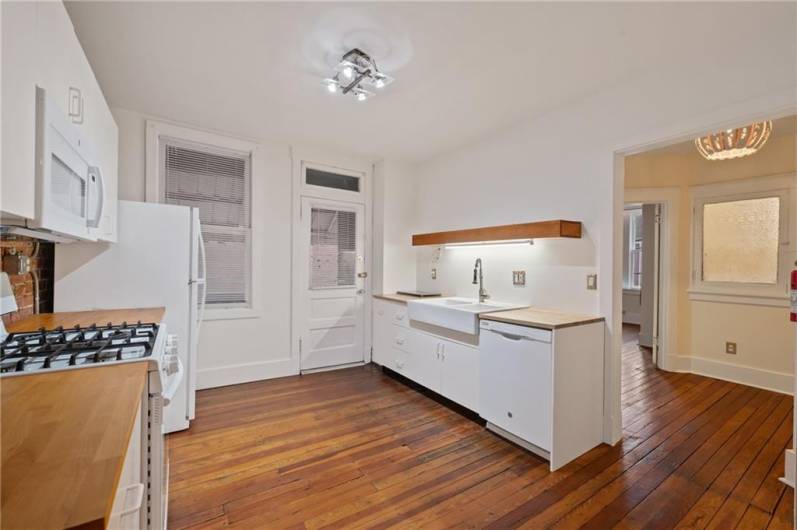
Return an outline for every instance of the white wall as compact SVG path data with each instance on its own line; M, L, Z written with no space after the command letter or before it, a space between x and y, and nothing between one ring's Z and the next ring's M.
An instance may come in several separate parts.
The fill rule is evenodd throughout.
M583 239L537 240L534 245L485 247L463 247L444 249L438 252L438 247L423 247L419 254L418 284L421 289L474 298L478 297L478 285L472 284L474 263L477 258L482 258L484 286L492 300L579 312L594 312L597 301L597 291L586 291L586 276L596 271L594 246L589 238ZM526 286L515 286L512 282L512 272L516 270L526 270ZM431 268L437 268L437 280L431 279Z
M199 343L197 380L199 388L226 385L298 373L298 363L291 353L291 240L292 170L290 145L257 140L262 152L263 172L252 177L265 179L261 194L252 198L254 210L264 217L259 225L253 225L253 239L258 240L263 251L261 256L255 256L253 274L260 275L260 298L262 302L254 318L207 320L202 324ZM148 115L116 108L112 111L119 127L120 138L119 175L119 199L144 201L146 173L145 123Z
M607 318L606 395L606 441L614 441L620 438L620 409L619 405L621 285L621 257L622 166L616 167L615 151L675 137L695 134L739 118L766 115L795 106L795 67L793 57L786 54L766 60L709 65L699 71L669 67L658 68L651 73L609 89L599 95L549 113L422 164L419 168L418 228L421 232L559 218L583 221L585 230L584 240L556 242L554 262L572 263L571 255L577 257L574 267L535 268L536 285L555 285L561 289L530 290L524 295L530 304L602 314ZM599 273L598 292L584 294L584 273L592 267ZM471 264L463 259L452 274L465 279L455 285L455 290L465 290ZM496 298L512 294L496 286ZM592 263L585 264L583 256L591 254ZM429 263L419 261L419 272ZM473 294L470 290L451 294ZM519 256L511 263L522 264ZM718 92L717 87L733 87Z
M373 223L374 244L373 279L372 285L374 293L389 293L399 290L414 289L416 285L416 251L411 245L411 238L415 230L416 218L417 168L412 164L393 161L381 161L375 164L374 178Z

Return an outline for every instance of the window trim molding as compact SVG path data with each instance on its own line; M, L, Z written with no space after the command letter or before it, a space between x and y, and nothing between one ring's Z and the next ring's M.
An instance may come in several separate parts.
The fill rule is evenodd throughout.
M146 119L146 181L145 190L147 202L164 203L165 186L160 169L161 159L161 137L197 144L205 145L214 150L222 149L242 153L250 153L250 210L251 236L249 287L250 307L206 308L203 321L245 319L263 317L263 300L262 275L255 265L265 260L264 247L262 242L265 226L265 216L262 208L256 208L257 198L263 195L263 179L261 173L264 167L262 150L260 145L254 141L217 132L199 129L170 122L152 119Z
M782 306L784 299L788 297L788 287L789 255L793 253L794 241L791 233L792 221L795 211L795 173L769 176L748 178L689 187L692 206L690 229L691 245L690 244L691 260L690 284L688 289L689 299L694 301L735 302L756 305ZM723 282L706 282L701 279L702 261L702 245L703 205L712 203L759 198L780 196L779 240L777 280L775 284L766 284Z

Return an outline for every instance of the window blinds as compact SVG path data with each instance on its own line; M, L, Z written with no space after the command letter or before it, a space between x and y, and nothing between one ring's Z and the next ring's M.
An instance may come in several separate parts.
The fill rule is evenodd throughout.
M320 289L334 287L355 286L356 256L356 212L318 208L312 208L311 217L311 237L310 254L311 264L310 289Z
M235 307L248 306L250 301L251 253L251 220L250 216L251 160L250 154L223 150L200 144L189 144L178 140L162 139L163 180L165 185L165 202L198 208L206 250L207 272L207 305L219 307Z

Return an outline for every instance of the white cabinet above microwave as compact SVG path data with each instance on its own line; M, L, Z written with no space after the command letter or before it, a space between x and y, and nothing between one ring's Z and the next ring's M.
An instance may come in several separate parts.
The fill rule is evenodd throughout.
M0 205L3 225L14 225L42 231L49 221L41 218L38 209L41 202L47 202L36 177L39 158L35 148L40 131L36 128L37 87L43 89L47 99L74 128L81 141L90 145L91 155L84 155L89 166L101 168L102 193L93 197L102 203L102 213L97 224L84 239L114 242L117 238L118 128L75 32L69 14L61 1L35 1L31 2L0 2L3 76L0 97L2 105L2 171ZM100 204L86 195L86 210ZM82 179L69 181L75 186Z

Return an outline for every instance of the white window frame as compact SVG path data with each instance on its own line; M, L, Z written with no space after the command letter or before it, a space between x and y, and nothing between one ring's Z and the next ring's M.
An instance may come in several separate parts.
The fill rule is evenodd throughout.
M786 306L789 300L788 279L790 269L789 258L793 245L790 235L792 225L795 175L792 174L748 179L690 187L692 202L691 244L692 266L689 296L691 300L752 304L753 305ZM780 198L779 211L779 235L777 280L775 284L706 281L702 279L703 257L702 247L703 239L703 211L706 204L761 198L776 197Z
M264 228L264 215L257 206L256 198L261 196L263 179L261 172L263 167L262 154L259 144L252 141L189 127L173 123L149 119L146 123L146 202L164 202L165 194L165 185L161 169L161 139L170 139L188 143L205 145L211 148L250 154L250 233L248 291L249 307L223 307L215 308L208 306L204 314L204 321L255 318L262 316L263 307L262 302L261 275L255 265L264 259L263 248L261 241Z

